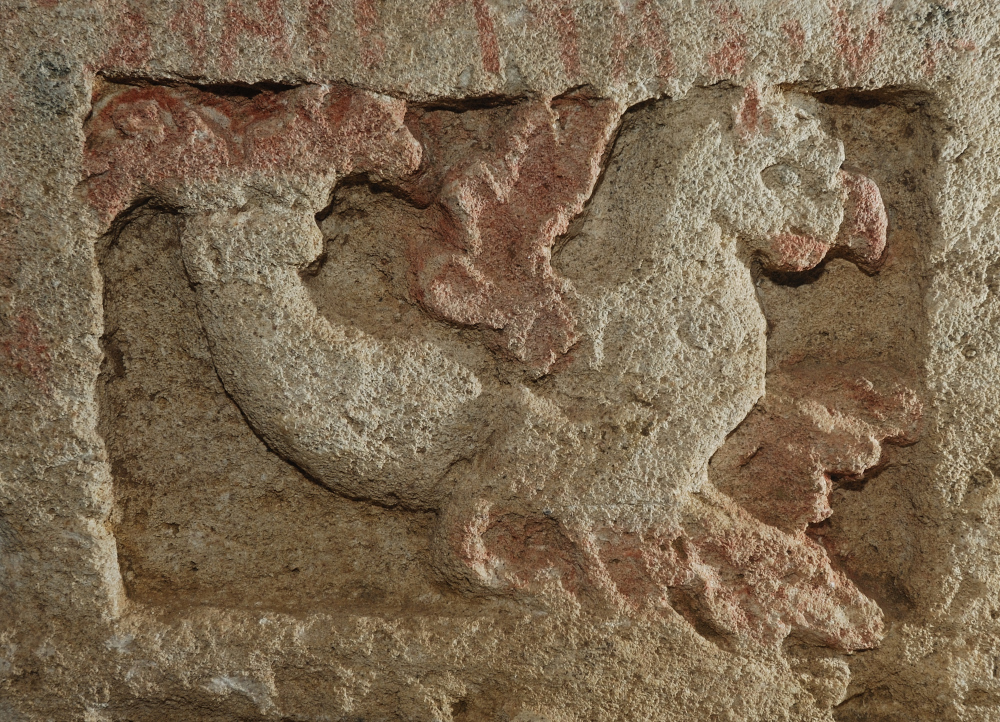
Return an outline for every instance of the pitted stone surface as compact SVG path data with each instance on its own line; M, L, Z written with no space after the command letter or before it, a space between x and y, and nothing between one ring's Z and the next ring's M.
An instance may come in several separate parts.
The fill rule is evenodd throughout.
M1000 717L998 515L1000 484L997 170L995 10L985 2L716 2L303 0L87 3L36 1L0 5L0 503L0 720L408 720L986 720Z

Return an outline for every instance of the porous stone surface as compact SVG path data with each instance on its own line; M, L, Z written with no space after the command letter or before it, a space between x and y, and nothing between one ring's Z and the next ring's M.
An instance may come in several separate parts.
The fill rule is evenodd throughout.
M577 720L1000 721L1000 132L999 10L983 0L524 0L128 0L0 0L0 721L107 722L403 720L549 722Z

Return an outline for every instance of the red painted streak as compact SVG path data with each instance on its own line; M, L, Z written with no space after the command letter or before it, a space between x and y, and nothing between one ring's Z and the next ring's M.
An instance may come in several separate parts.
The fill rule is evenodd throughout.
M725 38L719 49L708 55L708 62L714 73L718 76L732 76L742 74L747 58L747 52L746 47L747 39L745 34L739 30L739 25L742 21L742 15L739 9L732 7L728 3L716 2L713 6L713 10L725 32Z
M627 69L628 51L633 47L645 48L651 54L656 66L657 74L664 78L672 76L676 70L668 33L657 6L654 0L637 0L630 13L621 8L614 12L611 51L612 74L616 81L623 80Z
M745 47L746 37L741 34L728 37L717 51L709 55L708 61L712 69L717 76L728 76L740 74L743 70L747 57L747 52Z
M800 21L796 19L783 22L781 27L788 39L789 43L794 50L801 51L805 48L805 33Z
M324 59L328 56L327 49L331 38L329 13L330 9L330 0L307 0L306 11L308 22L307 35L310 57L317 59Z
M572 0L536 0L532 5L533 15L543 22L547 23L555 29L559 37L560 56L564 70L569 77L577 77L581 71L579 44L579 35L576 15Z
M375 0L355 0L354 16L356 29L361 47L361 55L362 63L368 68L373 68L380 64L383 58L385 50L385 42L376 31L378 20L378 13Z
M114 25L111 37L118 39L101 57L97 62L98 68L137 68L145 66L152 56L152 41L149 25L146 19L136 8L129 4L124 9Z
M923 66L925 74L929 76L934 76L938 61L938 57L942 50L946 49L946 44L942 41L928 41L925 46L923 56Z
M204 69L207 56L207 18L205 5L199 0L191 0L188 2L182 3L169 22L170 29L180 34L190 51L195 69L200 70Z
M767 119L763 112L763 107L759 89L756 84L750 84L745 89L741 103L736 115L736 125L743 137L748 138L768 129Z
M385 176L401 175L413 170L419 162L419 148L403 126L405 103L344 87L305 86L284 92L263 92L251 98L223 97L188 87L153 87L123 89L95 101L96 114L87 122L84 164L87 197L107 221L140 196L153 196L192 181L213 180L259 172L291 175L326 173L335 169L340 173L373 171Z
M5 195L0 194L0 286L8 286L12 284L15 277L17 260L15 255L14 244L11 239L11 232L23 219L23 213L16 201ZM0 191L6 190L6 183L0 182Z
M855 76L867 70L879 51L885 34L888 14L888 9L881 8L870 15L864 29L856 30L852 25L850 15L842 7L839 0L830 0L836 51L841 60L845 63L851 77Z
M473 0L476 20L482 52L482 60L484 69L487 73L500 74L500 61L499 44L490 10L485 0Z
M499 44L493 19L489 7L484 0L438 0L429 8L428 17L430 25L436 25L443 21L445 13L450 9L471 2L473 6L474 15L477 26L478 40L480 47L482 64L485 72L493 74L500 74L500 57Z

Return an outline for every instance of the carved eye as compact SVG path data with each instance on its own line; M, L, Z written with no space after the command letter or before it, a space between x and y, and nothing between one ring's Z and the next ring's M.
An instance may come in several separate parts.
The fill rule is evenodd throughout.
M796 187L801 184L801 179L798 173L788 165L780 164L767 167L761 172L761 176L764 183L769 189L774 190L787 189Z

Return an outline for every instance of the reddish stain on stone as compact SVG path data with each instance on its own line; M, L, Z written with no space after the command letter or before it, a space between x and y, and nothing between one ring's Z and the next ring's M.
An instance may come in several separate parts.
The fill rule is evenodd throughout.
M572 0L536 0L532 5L532 12L535 17L553 27L559 36L560 57L566 74L571 77L577 77L581 71L579 44L579 36L576 15Z
M761 252L761 261L768 270L786 273L802 272L813 268L828 256L848 259L869 274L875 272L884 259L884 251L887 241L887 216L880 192L874 181L861 174L841 170L840 175L846 191L844 217L838 235L831 245L815 237L789 232L781 233L772 238Z
M146 65L152 56L152 40L148 22L139 10L130 4L125 6L120 15L112 25L111 37L117 41L102 55L97 64L99 68L123 68L134 69Z
M354 15L355 25L361 49L361 59L366 68L372 68L381 63L385 49L385 42L376 31L378 20L378 13L375 0L355 0L354 7Z
M843 8L838 0L831 0L830 5L832 14L835 43L837 55L844 63L850 77L854 77L868 69L880 49L885 34L888 14L888 9L881 8L870 15L863 28L855 28L847 11Z
M653 0L637 0L630 11L623 8L615 9L613 17L613 28L611 46L611 61L613 78L618 81L624 79L627 70L628 52L633 48L639 48L651 53L659 77L666 78L674 74L675 66L668 33L657 6Z
M745 46L745 38L741 36L731 36L725 40L722 46L716 51L709 55L708 61L712 69L717 76L729 76L741 74L747 58L747 52Z
M877 605L863 594L850 579L834 569L824 548L804 534L789 534L754 519L736 505L724 502L685 527L684 545L690 578L675 589L673 596L676 609L704 624L725 637L748 638L765 645L778 646L791 632L810 641L844 651L872 648L885 634L882 614Z
M584 572L581 556L576 546L569 538L555 519L545 517L535 518L512 514L506 514L490 521L481 534L484 550L496 568L495 573L515 588L524 589L533 583L557 580L566 591L574 594L580 590Z
M598 591L624 609L636 611L674 609L706 636L725 640L736 638L776 647L791 633L846 652L875 646L884 634L881 611L848 578L833 569L825 549L805 534L786 532L757 520L724 495L713 492L712 497L695 501L690 519L677 527L634 530L610 527L573 531L552 517L506 511L483 515L456 534L452 548L473 552L459 555L490 586L535 593L555 581L569 594L593 598Z
M763 106L759 88L755 83L746 87L738 109L736 113L736 125L740 133L744 138L748 138L768 129L767 119L763 112Z
M794 50L799 51L803 50L805 46L805 33L800 21L796 19L786 21L780 26L788 39L789 43Z
M739 28L742 18L741 12L727 3L718 2L713 4L713 9L725 33L722 45L714 52L708 55L708 62L714 73L718 76L734 76L742 73L747 59L747 37Z
M419 164L419 148L404 126L405 103L343 86L304 86L283 92L262 92L250 97L225 97L186 86L171 87L151 86L111 90L110 94L95 99L94 111L85 128L84 167L87 198L108 221L138 198L155 196L194 181L208 181L260 172L284 175L363 172L372 171L386 176L405 175Z
M776 236L771 242L765 260L765 265L771 270L783 272L801 272L812 268L821 263L831 246L811 236L789 233L783 233Z
M308 21L306 34L310 56L315 59L324 59L328 56L327 47L330 43L332 35L330 31L330 16L331 0L307 0L305 7Z
M21 221L23 217L20 207L11 197L2 194L6 184L0 183L0 286L8 286L13 283L17 266L17 261L11 236L14 229Z
M845 218L834 246L838 255L848 258L864 270L871 272L875 270L882 260L887 240L888 219L879 189L873 180L863 175L841 170L841 177L848 192L845 208Z
M571 219L581 211L599 176L601 160L620 115L614 102L573 96L547 101L535 101L493 111L476 138L460 127L445 124L448 116L431 112L415 117L411 125L425 147L426 162L421 174L406 190L417 203L430 205L435 228L430 237L417 237L410 247L411 293L425 309L438 318L494 331L490 340L495 349L544 373L575 341L574 320L561 295L561 285L549 262L554 239L565 232Z
M499 44L494 22L489 7L484 0L437 0L430 8L428 17L430 24L435 25L443 21L445 13L452 8L471 2L477 27L482 63L485 72L493 74L500 74L500 59Z
M239 42L242 37L260 38L268 41L272 53L279 59L286 59L291 55L286 35L286 23L280 0L260 0L254 3L255 11L249 14L238 0L228 0L225 5L223 27L220 45L220 64L223 70L228 71L232 69L240 52Z
M934 75L937 66L939 54L947 45L942 41L928 41L925 45L923 52L922 65L925 74L929 77Z
M0 357L7 369L21 374L33 380L39 389L46 390L51 364L50 349L42 334L34 311L29 308L22 308L8 321L7 328L0 335Z
M859 483L866 471L883 464L883 444L913 444L918 438L923 409L917 396L891 369L872 366L840 367L800 364L768 376L766 395L713 458L710 467L711 485L692 497L683 519L670 526L628 529L615 525L586 529L567 524L556 515L516 509L517 501L503 507L480 506L474 519L458 526L449 540L458 557L492 587L537 593L554 581L565 591L584 599L600 592L623 609L641 612L673 608L704 635L726 645L735 638L777 648L789 634L843 651L872 648L884 637L882 610L844 574L835 569L826 548L806 533L808 527L830 516L829 494L840 483Z
M207 48L208 44L206 6L199 0L193 0L181 4L168 23L169 28L181 36L191 54L193 66L196 71L200 71L204 69L207 56Z

